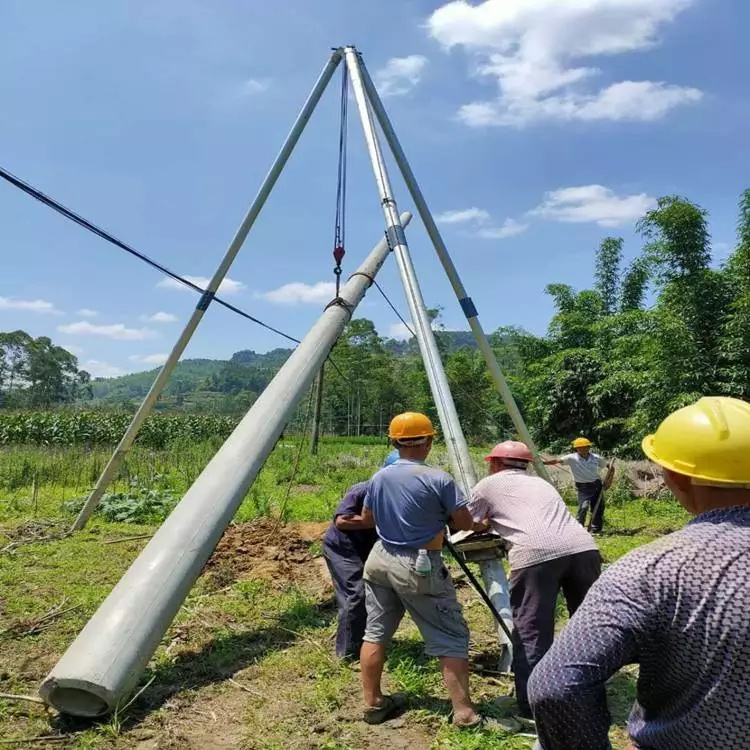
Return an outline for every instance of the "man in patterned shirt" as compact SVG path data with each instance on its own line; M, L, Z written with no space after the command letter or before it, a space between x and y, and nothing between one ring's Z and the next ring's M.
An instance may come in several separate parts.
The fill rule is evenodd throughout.
M490 475L477 483L471 493L470 510L476 520L487 518L493 531L510 543L510 598L513 620L513 671L515 676L516 698L520 717L531 718L532 714L527 699L527 681L533 668L553 643L557 594L562 589L570 615L575 612L601 571L601 558L594 539L571 515L556 489L542 478L525 473L533 457L526 444L516 441L506 441L497 445L485 459L490 464Z
M632 746L644 750L696 750L750 747L750 592L750 576L750 403L726 397L707 397L668 416L643 443L644 453L663 468L666 484L682 506L695 517L683 529L629 553L603 574L553 646L534 670L528 686L542 750L604 750L609 747L608 732L610 721L604 685L624 664L639 664L636 701L627 724Z

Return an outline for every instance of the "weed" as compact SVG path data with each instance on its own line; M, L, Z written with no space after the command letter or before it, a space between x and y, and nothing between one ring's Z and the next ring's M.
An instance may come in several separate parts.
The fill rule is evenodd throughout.
M415 640L408 641L395 641L392 646L388 655L387 666L390 677L399 690L414 696L423 697L433 694L441 685L441 680L437 666L437 659L431 659L424 654L422 642Z
M140 484L136 476L131 482L129 490L124 492L108 493L103 496L95 512L108 521L136 524L157 524L164 520L178 502L178 498L169 490L162 490ZM63 510L67 512L77 514L82 508L86 498L82 497L76 500L63 504ZM156 477L155 482L159 481L160 477Z

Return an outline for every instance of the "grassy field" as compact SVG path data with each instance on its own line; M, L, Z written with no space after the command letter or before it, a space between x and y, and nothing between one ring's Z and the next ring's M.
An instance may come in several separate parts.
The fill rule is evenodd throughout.
M36 703L0 697L0 738L28 747L99 748L162 750L169 748L246 748L252 750L394 748L454 750L530 748L534 740L528 736L457 732L448 725L448 706L435 661L424 658L416 628L405 619L387 665L387 688L409 692L408 710L402 718L376 728L361 723L359 676L355 669L341 665L331 656L336 613L320 562L320 535L344 488L367 477L389 452L386 445L325 441L316 458L292 440L280 442L239 510L231 533L241 535L246 522L267 523L269 517L283 521L265 559L246 559L223 542L162 641L141 682L142 693L107 721L90 723L58 716ZM64 535L82 498L110 454L105 450L14 448L0 449L0 695L35 695L38 685L145 544L148 536L209 460L216 445L184 443L164 452L136 448L102 510L82 533ZM607 512L607 532L599 541L607 563L628 551L684 524L686 517L674 501L633 499L622 485L613 491ZM472 630L472 687L475 698L488 713L498 712L493 699L511 692L511 682L493 672L498 650L489 613L467 585L458 586ZM615 749L625 748L624 726L634 690L634 671L628 668L609 683ZM276 551L292 545L304 555L287 559ZM436 449L433 462L446 467L445 453Z

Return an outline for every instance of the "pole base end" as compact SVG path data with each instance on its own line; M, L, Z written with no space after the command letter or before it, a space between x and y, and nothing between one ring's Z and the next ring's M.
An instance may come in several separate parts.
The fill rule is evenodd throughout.
M96 718L104 716L112 712L113 708L102 694L102 689L90 683L78 680L59 680L53 677L46 680L39 689L39 694L45 702L63 714L87 718Z

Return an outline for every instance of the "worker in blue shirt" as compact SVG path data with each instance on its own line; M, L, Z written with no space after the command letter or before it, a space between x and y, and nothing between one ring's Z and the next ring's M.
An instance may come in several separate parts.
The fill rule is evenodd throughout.
M333 520L323 539L323 555L333 582L338 610L338 624L335 647L336 655L344 660L358 660L366 621L365 596L363 577L364 564L377 538L373 523L364 521L361 516L363 503L370 481L356 484L348 489L335 512ZM387 466L398 459L398 451L391 451L383 466Z
M372 724L382 723L402 706L398 696L382 695L381 682L387 647L407 610L425 640L425 653L439 659L444 681L453 707L453 724L459 727L475 727L485 723L469 699L469 631L449 573L440 556L447 523L457 530L487 530L487 521L474 522L466 498L449 475L424 463L432 447L435 431L429 419L423 414L409 412L395 416L389 427L389 437L399 453L399 460L371 477L361 517L374 523L379 537L365 565L367 621L360 658L365 708L364 720Z
M750 617L750 403L727 397L706 397L669 415L641 444L647 457L662 467L667 486L679 502L694 518L682 529L634 550L609 567L594 585L558 639L534 669L527 687L542 750L606 750L611 718L607 707L606 682L625 664L639 664L636 700L627 725L633 748L647 750L696 750L750 747Z

